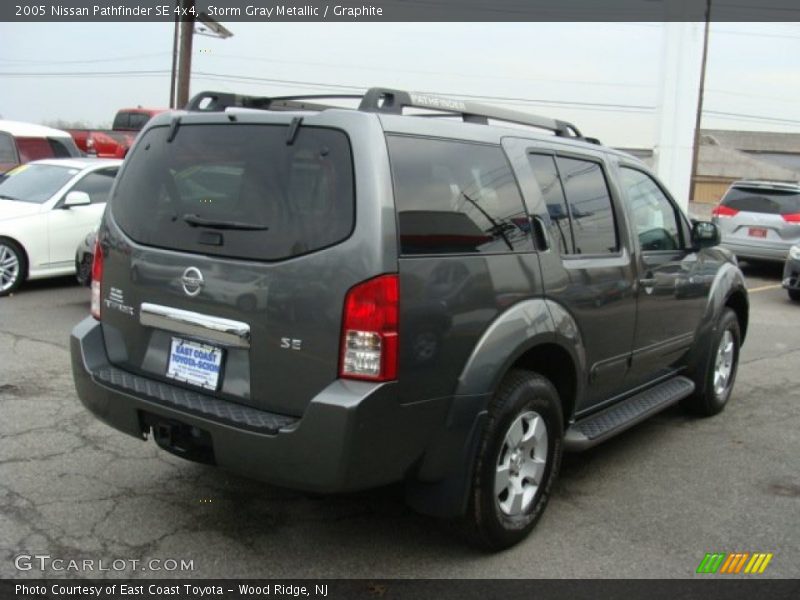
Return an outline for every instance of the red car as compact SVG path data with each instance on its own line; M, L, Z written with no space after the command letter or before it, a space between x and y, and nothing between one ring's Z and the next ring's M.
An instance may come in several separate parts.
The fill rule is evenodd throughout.
M122 109L117 112L111 130L75 129L67 130L74 139L76 144L84 153L96 156L100 158L123 158L133 142L138 133L151 117L164 111L167 109L151 109L138 107Z

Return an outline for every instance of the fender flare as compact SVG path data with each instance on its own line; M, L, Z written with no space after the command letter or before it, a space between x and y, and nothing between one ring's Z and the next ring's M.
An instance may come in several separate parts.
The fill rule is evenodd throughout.
M534 298L517 303L498 316L485 330L461 372L445 425L420 461L415 477L409 480L406 487L406 501L419 512L440 517L456 517L465 514L475 460L487 419L488 405L505 374L524 353L542 344L556 344L568 352L578 370L586 367L585 351L577 324L570 314L561 305L542 298ZM582 393L582 380L578 378L576 393Z
M705 388L705 374L712 357L711 343L714 338L712 334L716 331L720 317L730 298L735 294L742 294L749 310L749 303L748 294L743 275L739 269L732 262L726 262L718 271L711 286L705 310L702 318L695 333L695 340L703 340L703 343L695 343L688 356L687 360L688 374L695 382L697 393L703 393ZM742 327L742 342L746 333L746 327Z

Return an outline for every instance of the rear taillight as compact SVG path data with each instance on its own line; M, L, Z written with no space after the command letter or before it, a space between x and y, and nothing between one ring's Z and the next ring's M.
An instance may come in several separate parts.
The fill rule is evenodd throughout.
M345 300L342 333L342 344L339 376L343 378L377 381L388 381L396 379L398 367L398 344L399 284L397 275L383 275L357 285L349 290Z
M781 215L784 221L792 223L800 223L800 213L794 213L792 214L785 214Z
M102 249L98 238L95 242L91 276L91 315L96 319L100 320L101 294L101 284L103 273L103 258Z
M736 215L739 211L723 205L719 205L712 209L711 215L719 217L732 217Z

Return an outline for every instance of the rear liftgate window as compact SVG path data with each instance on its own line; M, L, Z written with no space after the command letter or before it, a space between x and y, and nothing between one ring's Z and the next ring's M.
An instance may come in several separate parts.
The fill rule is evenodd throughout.
M352 159L348 138L342 131L300 126L293 140L287 140L288 126L237 124L219 125L180 125L170 143L168 126L148 130L128 160L128 164L118 183L112 203L112 214L119 225L133 240L146 245L205 254L256 260L278 260L305 254L340 242L350 235L354 222L354 188Z
M390 136L388 140L393 173L402 254L501 253L532 250L529 221L514 176L500 147L457 142Z
M756 187L750 188L744 186L731 188L722 200L721 204L740 211L774 214L791 214L800 213L800 195L797 191L785 190L768 190Z

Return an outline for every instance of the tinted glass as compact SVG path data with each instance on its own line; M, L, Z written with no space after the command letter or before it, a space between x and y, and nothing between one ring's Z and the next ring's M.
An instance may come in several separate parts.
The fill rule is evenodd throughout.
M530 154L529 158L537 186L537 190L547 208L551 223L549 235L551 240L558 245L562 254L570 254L574 252L573 240L565 198L553 156L545 155Z
M107 202L108 196L116 175L117 169L102 169L89 174L80 180L72 187L70 191L82 191L88 193L93 204Z
M17 138L17 145L20 156L20 162L25 163L40 159L51 158L54 156L53 151L47 138Z
M610 194L604 174L599 163L571 158L557 157L558 165L571 215L576 254L605 254L615 252L618 248L617 236Z
M49 165L23 165L11 171L0 183L0 197L35 203L43 203L50 198L73 177L79 173L78 169Z
M621 172L626 202L631 219L643 250L673 250L680 248L680 237L678 223L674 207L651 177L640 171L622 167Z
M118 112L112 124L112 129L129 129L129 113L125 112Z
M293 144L286 144L288 126L229 124L223 125L182 125L172 142L167 142L168 127L149 129L136 149L128 158L111 203L113 216L122 229L137 242L158 247L239 258L272 260L301 255L339 242L349 236L354 222L354 190L352 161L348 137L342 131L300 126Z
M54 138L48 138L48 142L52 156L58 158L66 158L77 155L76 153L72 152L70 148L71 142Z
M131 129L136 130L141 130L148 121L149 121L150 117L149 115L141 113L131 113L129 123Z
M800 213L800 194L796 191L787 191L742 187L734 187L727 192L722 200L721 204L740 211L774 214L789 214Z
M472 253L487 253L532 250L530 223L514 178L505 156L499 147L457 142L390 136L388 140L394 183L400 233L401 252L405 254Z

